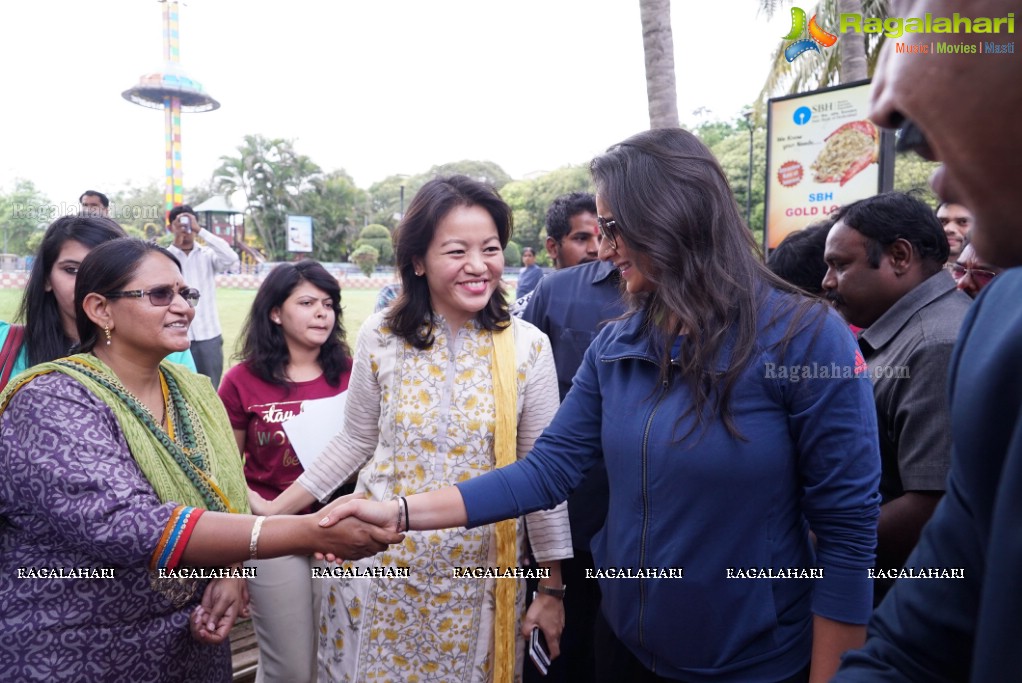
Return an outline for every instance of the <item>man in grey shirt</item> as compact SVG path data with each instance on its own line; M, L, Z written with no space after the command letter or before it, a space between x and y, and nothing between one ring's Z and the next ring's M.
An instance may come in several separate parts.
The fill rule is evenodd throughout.
M950 418L946 388L947 372L955 340L971 300L959 290L944 267L950 249L939 221L925 204L907 194L891 192L843 206L828 235L824 255L828 270L822 284L827 297L850 324L864 328L859 336L860 349L868 365L877 406L882 461L881 492L882 504L878 530L877 567L879 577L875 597L878 602L891 584L883 576L902 567L944 491L951 450Z

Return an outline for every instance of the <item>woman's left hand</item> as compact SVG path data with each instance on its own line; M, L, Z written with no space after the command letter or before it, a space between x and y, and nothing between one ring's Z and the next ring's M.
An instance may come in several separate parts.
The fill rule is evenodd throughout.
M252 514L267 516L274 514L274 510L271 501L268 501L249 487L248 492L248 498Z
M527 642L534 628L539 627L544 635L551 660L556 659L560 653L559 641L565 624L565 617L563 599L541 593L537 593L522 622L521 631Z
M193 639L205 644L216 645L226 640L232 627L239 616L248 617L248 594L246 580L239 578L212 579L207 585L201 603L193 611L188 622Z

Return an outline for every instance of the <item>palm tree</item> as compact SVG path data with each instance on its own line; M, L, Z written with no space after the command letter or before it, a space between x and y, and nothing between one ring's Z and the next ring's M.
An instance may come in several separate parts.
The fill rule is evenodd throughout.
M643 37L648 106L651 128L679 127L672 30L670 16L670 0L639 0Z
M883 35L852 33L843 33L833 48L805 53L793 62L788 63L783 54L785 45L780 41L774 55L771 68L760 96L761 101L778 93L792 94L867 78L872 72L884 40ZM841 14L856 13L862 14L864 18L877 17L886 17L888 12L888 0L821 0L813 12L820 26L836 34ZM777 7L777 0L761 0L761 7L769 16Z
M845 83L868 78L865 33L848 32L841 35L839 52L841 56L840 71L840 81ZM837 10L838 16L845 14L861 13L865 10L863 0L837 0Z
M304 195L313 188L313 183L322 171L309 157L296 153L291 142L283 139L268 139L260 135L245 135L244 144L236 148L237 156L221 156L221 165L213 173L216 189L228 195L241 190L247 201L246 214L251 217L268 258L277 259L286 253L286 217L289 212L303 212Z

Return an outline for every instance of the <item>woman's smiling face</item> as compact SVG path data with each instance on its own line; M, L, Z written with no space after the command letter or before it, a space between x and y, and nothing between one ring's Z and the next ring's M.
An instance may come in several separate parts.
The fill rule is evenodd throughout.
M453 330L457 330L487 305L500 283L504 266L504 258L496 224L488 212L480 206L463 206L453 209L440 220L424 257L414 259L413 263L417 273L422 273L426 278L433 310L447 320Z

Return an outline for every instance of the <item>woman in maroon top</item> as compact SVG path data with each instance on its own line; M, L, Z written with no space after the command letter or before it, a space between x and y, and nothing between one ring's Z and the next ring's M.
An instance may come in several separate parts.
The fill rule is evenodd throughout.
M261 284L243 331L242 362L226 373L219 390L245 462L244 469L249 488L259 497L272 500L304 472L283 428L283 421L302 412L303 401L333 397L347 389L352 360L341 319L340 288L335 278L318 262L307 260L276 266ZM260 649L258 681L312 681L315 677L316 624L319 611L319 579L311 578L310 558L294 556L246 563L256 568L256 577L249 579L252 615Z

